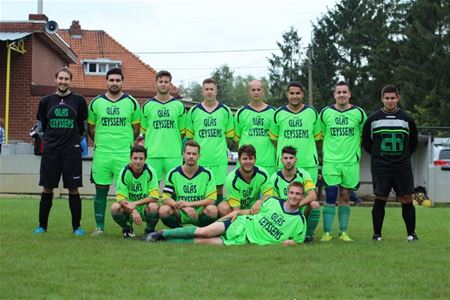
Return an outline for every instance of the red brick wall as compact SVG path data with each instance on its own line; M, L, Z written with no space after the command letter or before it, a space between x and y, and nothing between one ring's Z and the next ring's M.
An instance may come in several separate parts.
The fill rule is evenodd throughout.
M45 85L54 86L54 73L59 69L68 64L51 49L46 45L38 38L34 36L33 39L33 55L32 82L39 85Z

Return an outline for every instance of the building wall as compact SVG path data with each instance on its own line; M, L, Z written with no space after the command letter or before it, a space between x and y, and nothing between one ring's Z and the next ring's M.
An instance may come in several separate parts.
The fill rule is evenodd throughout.
M32 81L34 84L43 85L54 86L54 75L55 71L67 65L66 62L43 42L35 36L33 38L33 55L32 59L33 63L32 74Z

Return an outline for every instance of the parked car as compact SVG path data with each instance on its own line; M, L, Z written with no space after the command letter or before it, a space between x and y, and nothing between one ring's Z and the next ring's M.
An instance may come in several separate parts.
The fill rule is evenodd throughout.
M450 138L449 138L440 143L435 143L433 146L433 165L436 166L449 166L450 164Z

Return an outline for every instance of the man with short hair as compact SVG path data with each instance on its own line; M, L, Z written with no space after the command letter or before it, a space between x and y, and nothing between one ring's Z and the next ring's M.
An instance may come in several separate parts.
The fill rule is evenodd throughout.
M95 184L96 190L94 201L94 208L96 227L92 235L97 236L103 234L105 229L105 214L109 187L118 177L122 169L129 161L129 153L135 139L139 133L140 113L139 104L135 98L128 94L122 91L124 77L121 69L114 68L107 71L106 78L108 91L104 94L98 96L92 100L89 105L88 126L88 133L94 143L94 152L92 166L91 181Z
M86 233L80 226L82 211L82 204L78 189L82 184L82 162L80 141L86 130L87 106L85 98L71 91L72 72L65 66L55 73L56 92L41 99L39 105L37 116L39 132L43 134L44 148L41 159L39 186L43 186L39 210L39 226L32 232L38 235L47 231L49 214L52 206L53 194L53 189L58 187L61 175L63 179L63 186L69 190L69 205L72 217L72 225L73 233L77 236L82 236Z
M234 211L209 226L201 228L195 227L188 227L151 233L146 237L146 241L153 242L166 240L170 242L179 243L190 243L224 245L232 245L255 244L259 245L276 244L281 244L285 246L293 246L302 243L305 237L306 225L304 217L299 208L303 200L304 189L301 183L297 182L293 182L289 185L288 192L288 200L283 200L273 197L268 198L258 203L251 211L245 210Z
M275 151L275 147L272 143L269 136L269 130L272 125L275 108L265 103L263 99L264 95L264 86L262 80L253 80L248 83L248 93L251 99L249 104L239 109L235 115L235 141L239 142L239 146L250 144L254 146L258 155L256 163L257 165L266 169L270 176L276 170Z
M282 149L281 156L282 169L276 172L271 176L271 180L273 188L273 195L282 199L287 199L288 195L288 187L291 182L300 182L304 187L306 197L301 201L300 210L307 215L307 230L305 240L305 242L312 242L314 239L314 232L320 220L320 205L317 199L317 194L315 190L316 186L310 174L305 170L301 168L296 168L297 154L297 150L293 147L287 146Z
M391 188L395 191L396 195L400 201L402 206L402 215L406 228L408 241L416 241L418 238L415 232L416 218L415 210L412 200L412 195L414 191L414 182L411 161L411 157L418 145L418 131L414 120L398 106L400 99L400 93L396 86L392 85L385 85L381 92L381 96L382 108L373 113L368 119L364 126L363 133L363 147L371 156L371 169L373 186L373 190L376 197L373 205L372 214L373 229L374 231L373 240L378 241L382 239L382 229L385 212L385 207Z
M142 225L143 221L146 221L145 235L151 232L153 232L158 221L158 214L159 206L157 202L159 199L159 185L155 170L145 163L147 154L147 150L141 145L136 145L131 148L130 163L123 168L117 181L116 186L116 202L111 205L111 213L114 221L122 227L122 231L124 238L134 237L134 230L131 224Z
M182 102L170 95L171 82L172 76L170 72L164 70L157 72L156 79L156 84L157 92L155 97L148 99L142 108L142 117L140 133L145 137L145 146L148 152L147 164L151 165L156 171L159 180L163 179L171 169L182 164L182 140L184 135L185 125L185 108Z
M273 194L270 178L266 170L255 165L256 157L256 151L253 145L242 145L238 150L238 157L239 167L229 173L226 179L226 186L227 200L219 204L219 215L224 216L228 214L233 210L250 210L259 199L263 200Z
M186 137L194 140L198 142L202 150L199 162L200 165L207 168L213 172L217 186L217 202L220 203L223 199L223 186L227 173L228 164L227 149L227 142L226 138L233 138L234 134L233 123L233 116L229 107L217 101L217 84L215 80L211 78L204 79L202 86L203 101L190 109L187 115L186 122Z
M196 141L188 140L185 145L183 154L184 164L169 171L165 181L165 185L162 198L164 205L161 206L159 212L161 220L165 225L171 228L175 228L187 224L191 224L201 226L205 226L214 222L217 218L218 211L215 203L217 196L215 180L212 172L208 169L198 165L201 147Z
M338 209L339 227L339 239L348 242L354 241L348 235L348 231L350 211L349 200L351 191L358 187L359 183L361 148L361 141L362 129L367 117L363 109L350 103L351 93L348 83L340 82L335 85L333 94L335 99L335 103L326 107L321 111L320 116L321 123L324 142L323 145L323 163L322 174L325 185L326 197L323 212L324 235L320 241L327 242L333 238L331 234L334 221L336 201L339 193L339 205Z
M317 112L314 107L302 103L303 98L304 100L305 91L300 82L290 82L288 86L286 94L288 99L288 104L279 108L275 113L274 118L270 132L270 136L277 146L277 158L278 170L284 166L281 161L282 155L282 149L286 146L292 146L303 154L297 158L296 166L304 169L310 174L313 180L314 184L317 184L318 170L319 160L315 143L320 141L321 135L320 121Z

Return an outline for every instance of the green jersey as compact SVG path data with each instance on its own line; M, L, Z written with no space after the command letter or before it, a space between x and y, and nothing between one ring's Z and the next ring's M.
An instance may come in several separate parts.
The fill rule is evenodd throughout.
M311 190L315 189L315 185L309 173L305 170L301 168L297 168L296 174L292 180L287 180L284 176L281 169L271 176L271 180L273 188L273 192L274 196L278 197L285 200L288 198L288 187L290 183L295 182L299 182L303 184L305 193Z
M294 212L287 212L285 209L285 205L286 201L273 197L272 197L265 200L262 205L258 214L246 216L241 216L238 218L247 218L248 220L245 224L245 231L248 241L253 244L265 245L268 244L278 244L288 240L293 240L298 243L302 243L304 241L306 233L306 221L304 216L298 209Z
M151 98L143 105L142 110L141 133L145 135L145 146L148 152L148 158L178 158L182 156L182 141L181 137L184 133L185 119L185 109L182 102L174 98L166 102L160 102L155 98Z
M179 166L171 170L167 175L165 182L165 186L163 194L163 200L170 198L176 201L180 201L193 202L208 199L216 201L217 195L215 180L212 172L204 167L200 166L196 173L190 178L184 173L181 166Z
M359 162L361 155L361 138L364 124L367 118L367 117L363 109L357 106L353 105L348 109L344 111L340 111L335 108L335 105L331 105L321 110L320 117L324 142L323 147L323 162L346 163L355 163Z
M131 202L138 201L145 198L150 197L157 199L159 198L159 186L158 181L155 170L146 164L145 163L142 173L136 177L129 165L122 169L122 170L116 184L116 200L118 201L127 200Z
M237 111L235 115L235 140L239 142L239 147L242 145L250 144L254 146L256 150L256 164L265 167L276 167L275 154L275 148L270 139L269 134L269 130L273 121L273 117L275 112L275 108L271 106L268 106L261 111L257 111L248 105L246 105Z
M297 158L296 166L301 167L313 167L318 165L318 156L315 141L321 139L321 129L317 111L312 106L304 105L303 109L298 112L293 112L286 106L280 107L275 113L273 122L269 133L272 140L277 140L277 161L280 166L281 162L282 149L286 146L291 146L296 148L299 154Z
M133 125L139 124L140 120L140 108L136 99L125 93L120 99L113 101L107 98L106 94L100 95L93 99L90 103L88 109L88 124L95 126L95 132L94 143L96 152L107 153L129 153L131 147L134 141Z
M266 171L259 167L255 166L253 175L250 182L246 182L242 176L238 168L227 175L226 182L226 190L228 203L232 208L239 207L242 209L250 209L257 200L264 196L272 196L272 188L269 177Z
M199 160L199 164L208 166L215 165L222 165L228 163L227 152L227 145L226 138L233 138L234 134L233 125L233 116L229 107L221 103L211 112L208 112L201 103L192 107L187 114L186 123L186 138L192 138L200 144L201 148L201 155Z

